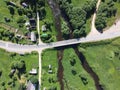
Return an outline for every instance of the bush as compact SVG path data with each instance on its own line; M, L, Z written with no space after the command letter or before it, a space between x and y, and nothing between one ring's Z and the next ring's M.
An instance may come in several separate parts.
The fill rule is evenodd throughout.
M0 70L0 77L2 74L2 70Z
M2 86L5 86L5 82L3 80L1 83Z
M23 18L25 17L19 17L17 21L17 23L25 23L27 21Z
M18 14L21 16L23 13L24 12L23 9L19 8L18 9Z
M10 79L7 84L10 85L13 83L12 79L11 81Z
M38 79L36 77L32 76L30 79L30 81L34 84L38 84Z

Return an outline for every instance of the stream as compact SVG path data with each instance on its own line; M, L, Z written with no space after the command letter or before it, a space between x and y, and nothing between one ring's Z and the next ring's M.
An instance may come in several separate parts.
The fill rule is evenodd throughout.
M93 79L95 83L96 89L99 90L104 90L100 84L99 81L99 77L97 75L92 69L88 63L85 57L82 53L82 52L79 51L76 45L73 47L73 48L78 57L80 61L80 64L82 64L82 66L90 75Z
M57 36L56 35L58 41L61 41L62 39L61 27L61 23L60 16L62 16L67 23L68 26L72 33L73 28L72 30L72 28L71 24L70 24L68 19L67 16L62 13L62 15L59 13L61 12L59 8L59 5L53 0L48 0L48 3L51 8L52 11L54 16L55 22L55 26L58 33ZM103 89L99 82L99 77L97 75L92 69L89 65L85 57L82 53L82 52L79 51L77 46L75 45L73 45L73 48L76 54L79 58L80 62L80 66L81 64L82 66L86 71L87 72L88 72L93 79L95 83L96 89L97 90L103 90ZM60 82L60 89L63 90L64 90L63 75L63 73L64 69L62 63L62 59L64 51L64 48L60 48L62 49L58 49L57 55L58 59L58 75L57 73L59 84ZM74 38L73 37L71 32L70 38Z
M61 24L60 15L61 17L59 7L54 0L48 0L48 3L52 11L54 16L54 22L55 20L54 24L55 22L55 27L57 31L57 36L56 36L58 41L61 41L62 39L61 26ZM56 49L59 51L57 51L58 63L58 69L57 74L58 80L60 84L60 90L64 90L63 76L63 71L64 71L62 63L62 59L64 50L64 48L60 49Z

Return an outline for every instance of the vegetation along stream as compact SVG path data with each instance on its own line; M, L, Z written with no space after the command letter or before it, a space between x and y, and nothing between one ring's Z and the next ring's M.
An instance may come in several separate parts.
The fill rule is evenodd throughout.
M103 89L99 82L99 77L97 75L92 69L89 65L85 57L82 53L82 52L79 51L76 45L74 45L73 48L75 52L79 58L81 63L80 63L83 67L90 75L93 79L95 83L96 89L99 90L103 90ZM48 4L49 4L52 10L54 16L56 29L58 33L57 38L58 41L62 40L61 25L60 15L60 11L59 7L55 1L53 0L48 0ZM58 80L60 84L61 88L60 86L61 90L64 90L63 75L63 71L64 71L62 63L62 59L64 51L64 48L60 49L58 49L58 55L57 53L58 59ZM67 23L68 26L71 31L72 31L72 27L69 22L69 20L67 20L67 16L62 14L62 16ZM70 35L71 38L74 38L72 37L74 36Z
M59 7L58 6L54 0L48 0L48 3L52 10L54 16L55 22L55 26L58 34L57 35L57 39L58 41L62 40L61 26L60 13ZM60 82L60 89L63 90L64 90L63 76L63 70L64 72L62 62L63 53L64 49L58 49L57 55L58 59L58 75L57 73L59 84Z
M99 90L103 90L103 89L99 82L99 77L97 75L92 69L89 65L85 57L82 52L79 51L76 45L74 46L73 47L75 52L79 58L81 63L83 67L90 75L93 79L95 83L96 89Z

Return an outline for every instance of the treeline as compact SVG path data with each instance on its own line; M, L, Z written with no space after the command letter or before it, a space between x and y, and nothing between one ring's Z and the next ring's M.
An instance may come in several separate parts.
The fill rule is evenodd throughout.
M81 36L85 36L86 34L86 25L85 25L87 20L92 14L95 10L96 6L97 0L86 0L85 4L82 6L78 7L74 6L71 2L71 0L56 0L58 3L60 7L62 14L66 15L70 24L71 24L72 28L72 33L75 38L77 38ZM65 27L64 35L66 30L67 35L68 33L68 32Z
M115 2L120 2L120 0L107 0L109 1L102 0L102 1L99 8L97 12L97 16L96 20L95 25L98 31L99 30L101 33L102 31L107 25L107 19L113 17L114 16L115 17L116 16L117 8L115 6Z

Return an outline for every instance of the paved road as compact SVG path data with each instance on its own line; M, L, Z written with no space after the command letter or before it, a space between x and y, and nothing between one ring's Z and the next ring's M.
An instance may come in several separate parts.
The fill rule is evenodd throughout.
M95 28L91 28L91 32L90 32L87 37L80 38L76 39L73 39L61 41L45 44L47 43L42 43L40 39L40 36L39 39L39 45L23 45L11 43L10 42L0 41L0 48L2 48L8 51L13 52L22 53L34 51L38 51L39 52L43 50L43 49L52 48L56 47L69 45L81 43L92 42L103 40L107 39L111 39L117 37L119 37L120 35L120 19L117 23L116 21L116 25L111 26L110 28L101 34L100 33L98 34L93 34L92 31L96 31L92 29L94 29ZM37 13L37 24L38 34L39 32L39 16ZM99 0L97 4L97 10L99 6L101 0ZM94 22L96 15L96 14L95 12L93 19L92 23L93 22ZM94 23L91 25L94 26Z
M44 49L56 47L68 45L76 44L80 43L93 42L102 40L109 39L113 38L118 37L120 36L120 21L119 21L115 24L117 25L114 25L102 34L98 35L90 35L90 34L86 37L81 38L77 39L73 39L61 41L50 43L47 44L45 43L38 45L23 45L11 43L3 41L0 41L0 48L2 48L8 51L21 53L35 51L39 51Z

